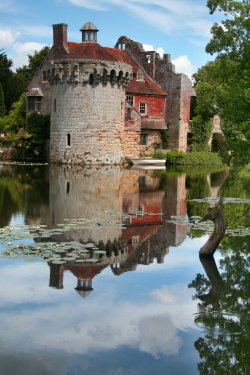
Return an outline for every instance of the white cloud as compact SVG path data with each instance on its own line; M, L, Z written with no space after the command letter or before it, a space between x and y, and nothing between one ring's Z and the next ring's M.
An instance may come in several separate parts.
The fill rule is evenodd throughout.
M13 12L15 9L13 2L10 0L0 0L0 10L4 12Z
M180 56L172 61L172 62L175 66L175 69L176 73L183 73L187 75L187 76L191 78L192 74L195 72L195 68L192 64L187 55L182 55Z
M74 5L87 8L90 9L102 11L107 9L107 6L105 6L105 3L109 3L111 1L104 1L94 0L96 1L88 0L70 0L68 1Z
M13 68L14 70L20 66L25 65L28 63L28 55L32 55L35 51L39 51L44 47L47 45L45 44L34 42L29 42L21 43L15 42L17 43L14 43L12 51L13 51L12 55L10 56L13 61Z
M115 6L126 9L131 13L144 20L148 24L168 34L172 33L173 31L181 33L186 28L185 34L194 36L198 35L206 38L210 36L210 29L212 22L208 22L205 18L207 15L207 10L205 4L205 2L197 4L197 1L191 0L109 0L97 0L93 1L87 0L68 0L71 4L95 10L103 11L108 10L111 6Z
M157 51L155 52L159 53L160 56L163 57L164 51L164 49L162 47L154 48L154 46L150 44L143 44L143 47L145 51Z
M9 29L4 28L0 28L0 49L3 48L7 48L12 44L14 43L17 38L20 34L20 33L13 31Z

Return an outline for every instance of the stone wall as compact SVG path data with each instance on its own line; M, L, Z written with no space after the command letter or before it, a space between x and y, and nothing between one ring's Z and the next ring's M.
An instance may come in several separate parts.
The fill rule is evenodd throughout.
M51 162L57 162L77 164L122 164L124 157L122 150L122 139L124 135L125 99L125 88L128 83L132 73L131 67L126 64L113 62L89 61L84 61L76 63L63 62L55 65L52 71L48 72L50 82L52 86L51 99L52 104L51 113L51 135L50 158Z
M155 80L167 91L166 113L166 122L168 129L169 145L169 149L174 150L187 151L187 142L188 124L190 116L190 100L191 96L195 95L190 79L185 74L177 74L172 63L171 63L169 55L164 55L164 59L158 61L157 66Z
M140 147L140 130L138 131L130 130L125 128L123 137L122 148L124 157L131 158L135 157L139 157Z
M140 155L143 156L147 155L151 153L157 148L156 145L160 145L161 143L161 134L159 130L145 130L141 132L143 133L141 134L147 134L147 144L145 145L140 145Z
M122 197L120 188L123 171L120 166L92 167L91 169L78 167L62 166L54 165L50 167L50 222L51 226L65 223L64 219L72 220L73 219L86 219L91 221L86 223L86 229L75 229L69 230L66 234L64 240L88 241L91 240L97 243L102 240L105 244L108 240L112 241L119 238L122 234L121 226L113 224L120 221L120 213L122 209ZM110 220L111 224L107 225Z

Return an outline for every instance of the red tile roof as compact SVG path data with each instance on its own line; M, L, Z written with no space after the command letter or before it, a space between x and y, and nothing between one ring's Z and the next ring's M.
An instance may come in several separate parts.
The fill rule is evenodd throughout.
M126 90L127 93L134 93L145 95L149 94L154 95L166 95L166 92L154 81L144 73L144 81L139 81L134 77L129 84ZM136 62L128 51L115 48L111 48L105 47L105 48L117 61L121 61L128 64L132 66L134 73L137 73L142 67Z
M133 72L137 73L141 68L140 64L136 62L129 52L126 50L116 49L118 48L103 47L99 44L95 42L86 42L82 43L68 42L69 52L67 58L72 59L88 59L109 61L122 62L129 64L133 68ZM134 76L128 86L126 90L127 93L135 94L148 95L166 95L166 92L154 81L145 73L144 76L144 80L137 80Z
M69 50L71 50L78 46L80 44L76 42L67 42L67 47L68 45Z
M95 42L86 42L82 43L79 43L76 47L71 50L70 51L67 57L67 58L72 59L91 59L96 60L113 61L117 61L106 49Z

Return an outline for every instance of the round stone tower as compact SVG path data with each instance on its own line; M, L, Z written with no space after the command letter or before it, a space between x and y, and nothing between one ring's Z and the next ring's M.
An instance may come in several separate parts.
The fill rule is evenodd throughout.
M96 41L97 30L93 24L88 23L80 29L84 35L82 43L76 44L62 60L55 60L48 71L48 77L51 87L51 123L50 146L50 160L57 163L88 164L119 164L123 162L122 141L124 128L125 88L128 84L132 76L132 67L126 63L120 62L113 57L106 48L100 46Z

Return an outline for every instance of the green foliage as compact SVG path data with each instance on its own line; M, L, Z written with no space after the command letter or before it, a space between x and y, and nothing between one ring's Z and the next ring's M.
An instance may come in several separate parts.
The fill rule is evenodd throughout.
M193 165L191 166L200 165L213 165L222 166L223 164L221 159L219 155L215 153L209 152L192 152L186 153L179 151L165 151L167 152L159 151L155 151L152 155L152 157L162 159L166 159L166 165L171 165L175 166L182 165Z
M4 102L4 94L1 82L0 83L0 117L4 115L6 112L6 110Z
M167 149L168 147L169 138L168 134L168 130L166 129L167 130L162 130L161 133L161 146L163 149Z
M24 66L18 69L17 70L17 74L21 77L25 77L26 83L30 82L36 72L42 64L42 63L48 54L48 53L50 49L48 46L44 46L40 51L35 51L33 55L28 55L28 59L29 61L27 66Z
M222 126L225 133L228 145L233 152L233 156L238 158L240 154L239 143L245 150L249 146L250 138L250 113L249 109L250 105L250 45L249 41L250 29L250 6L249 1L215 0L208 0L207 4L211 14L217 11L224 13L225 17L221 22L214 24L211 31L212 37L206 48L208 53L217 55L215 61L208 63L204 66L194 75L195 87L197 94L197 102L195 110L195 116L201 116L205 127L205 122L215 114L219 114L223 121ZM242 145L245 141L246 145Z
M194 151L208 151L208 143L209 139L212 129L212 124L211 120L204 121L201 115L197 115L190 121L189 126L191 133L191 150Z
M49 139L50 131L50 115L48 114L44 115L40 114L34 112L28 116L27 121L26 129L30 134L34 135L37 140L41 140L43 141L47 139Z
M25 94L22 94L17 102L13 103L12 107L8 115L4 116L0 118L0 131L1 131L10 132L8 131L14 132L19 130L20 128L25 127L26 117L26 103Z

